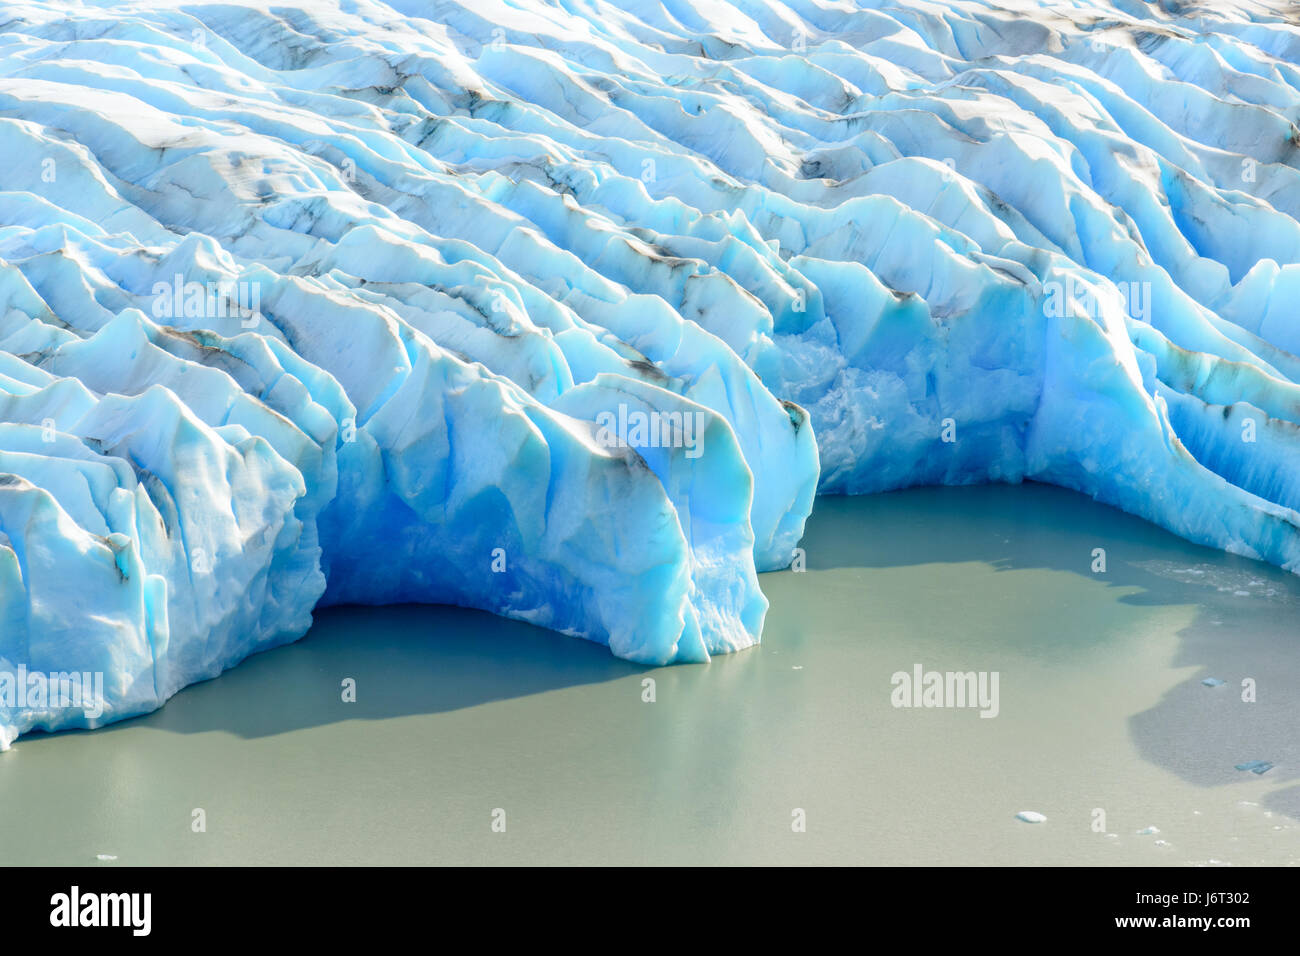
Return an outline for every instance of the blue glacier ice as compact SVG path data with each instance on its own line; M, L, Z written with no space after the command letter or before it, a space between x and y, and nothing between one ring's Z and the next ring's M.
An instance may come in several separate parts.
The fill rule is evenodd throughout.
M0 5L0 482L0 749L28 730L94 726L155 709L179 689L305 634L316 606L430 601L480 608L608 645L613 654L647 664L699 661L757 643L767 607L757 573L790 566L816 493L869 493L919 484L1038 480L1073 488L1199 542L1300 571L1300 16L1280 0L1221 5L1085 0L1076 3L570 0L309 3L56 0ZM77 674L103 675L94 706L70 706L51 691Z

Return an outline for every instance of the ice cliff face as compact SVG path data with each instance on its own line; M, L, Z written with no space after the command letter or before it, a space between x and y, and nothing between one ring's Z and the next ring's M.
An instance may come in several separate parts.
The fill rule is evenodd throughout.
M645 663L700 660L757 642L766 606L755 572L788 566L816 491L860 493L931 482L1039 479L1075 488L1199 541L1294 568L1300 565L1300 324L1300 19L1279 4L893 2L372 2L284 5L109 1L0 4L0 596L0 746L29 729L89 726L151 710L183 686L303 634L318 603L424 601L475 606L608 644L615 654ZM53 699L59 674L103 674L102 698L89 709ZM14 675L54 675L38 697Z

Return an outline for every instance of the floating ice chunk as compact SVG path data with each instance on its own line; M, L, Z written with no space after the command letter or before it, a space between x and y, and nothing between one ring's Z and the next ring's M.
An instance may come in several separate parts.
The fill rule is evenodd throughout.
M1137 831L1137 835L1155 835L1161 832L1156 826L1149 826Z
M1202 684L1209 687L1215 687L1223 685L1226 681L1213 677L1208 677L1201 681Z
M1030 810L1022 810L1015 816L1020 820L1027 823L1036 824L1046 822L1047 817L1039 812Z
M1235 765L1235 769L1239 771L1249 771L1258 775L1262 775L1274 767L1274 763L1264 760L1254 760Z

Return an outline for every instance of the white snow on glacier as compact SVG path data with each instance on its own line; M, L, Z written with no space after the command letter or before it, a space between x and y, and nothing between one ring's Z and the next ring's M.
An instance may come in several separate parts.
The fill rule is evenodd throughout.
M258 5L247 0L0 3L0 595L0 747L27 730L91 726L154 709L180 688L304 633L319 603L443 602L478 607L607 644L615 654L644 663L698 661L757 642L767 605L755 572L789 566L816 491L864 493L923 483L1042 480L1079 490L1199 542L1300 569L1300 128L1300 17L1284 2L1203 3L776 0L449 0ZM33 675L104 674L102 713L68 706L13 679Z

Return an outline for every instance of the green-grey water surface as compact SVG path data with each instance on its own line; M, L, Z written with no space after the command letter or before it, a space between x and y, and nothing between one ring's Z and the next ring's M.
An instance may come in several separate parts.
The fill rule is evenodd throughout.
M699 666L647 669L614 659L603 647L470 610L440 607L342 608L323 611L305 640L252 658L216 680L188 688L157 713L98 731L25 737L0 758L0 863L84 864L623 863L1292 864L1300 861L1300 579L1275 568L1191 545L1143 522L1057 488L1028 485L914 490L878 496L819 499L804 541L807 569L761 576L771 606L761 646ZM903 709L891 704L891 676L919 664L927 670L998 672L999 715L984 720L975 709ZM1276 765L1260 776L1233 766L1257 758ZM356 680L356 702L341 700L346 677ZM1040 811L1046 823L1020 823L1020 810ZM1096 548L1105 549L1105 573L1093 572ZM1243 681L1254 681L1255 701L1243 701Z

